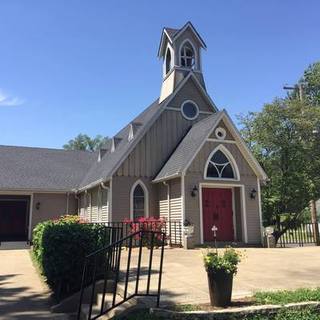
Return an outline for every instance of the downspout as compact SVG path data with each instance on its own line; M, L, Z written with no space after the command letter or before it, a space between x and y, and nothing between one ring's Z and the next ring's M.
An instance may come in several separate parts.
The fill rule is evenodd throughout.
M69 192L67 192L66 195L66 213L68 216L69 212Z

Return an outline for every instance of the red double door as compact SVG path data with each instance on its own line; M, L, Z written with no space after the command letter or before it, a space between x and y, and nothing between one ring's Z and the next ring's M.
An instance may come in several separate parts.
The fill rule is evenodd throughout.
M232 204L232 190L224 188L203 188L202 191L203 219L203 229L204 241L207 242L213 241L214 239L212 228L215 225L217 228L217 241L233 241L234 239L233 219Z

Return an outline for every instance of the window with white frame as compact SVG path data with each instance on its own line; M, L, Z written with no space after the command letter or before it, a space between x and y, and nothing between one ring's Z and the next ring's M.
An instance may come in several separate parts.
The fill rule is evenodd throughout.
M139 184L137 184L133 192L133 219L135 220L141 217L144 217L145 215L146 208L145 207L145 193L143 187Z
M209 161L207 166L206 177L209 178L214 178L231 179L235 179L235 176L233 168L231 163L227 156L220 150L217 150L212 156Z
M180 53L180 63L182 67L191 68L193 68L195 64L195 54L194 50L192 46L189 42L186 42L182 47Z

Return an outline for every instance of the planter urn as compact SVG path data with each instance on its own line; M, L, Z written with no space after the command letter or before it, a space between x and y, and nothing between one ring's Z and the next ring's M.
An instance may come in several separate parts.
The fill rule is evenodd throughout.
M212 270L207 270L208 283L209 289L210 301L212 306L219 307L225 307L231 304L231 300L233 283L233 273L228 273L223 270L214 271Z

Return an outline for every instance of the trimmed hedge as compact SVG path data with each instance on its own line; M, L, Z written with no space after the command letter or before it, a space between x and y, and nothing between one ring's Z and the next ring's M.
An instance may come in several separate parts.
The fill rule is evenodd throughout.
M82 223L80 219L76 216L64 216L57 220L51 220L40 223L33 229L33 253L35 258L38 263L43 274L46 278L48 284L53 291L57 301L79 290L80 288L85 256L109 244L109 233L105 226L96 224Z

